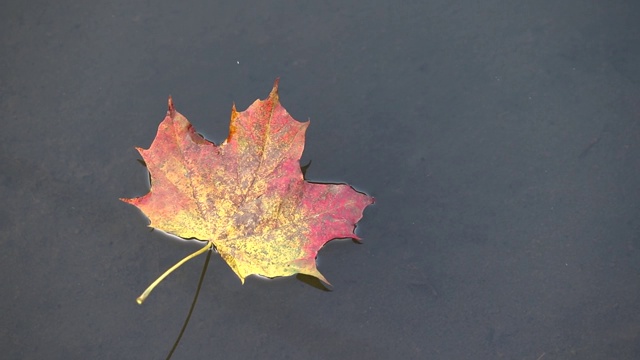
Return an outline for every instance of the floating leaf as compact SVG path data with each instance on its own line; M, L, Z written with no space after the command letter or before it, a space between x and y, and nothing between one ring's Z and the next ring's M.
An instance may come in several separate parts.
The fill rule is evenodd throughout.
M338 238L358 238L354 232L356 223L361 219L364 209L375 200L345 184L322 184L305 181L299 163L309 122L299 122L292 118L279 102L277 80L268 98L255 101L246 111L238 112L232 108L229 136L218 146L199 135L188 120L174 109L173 100L169 98L167 115L160 125L156 137L148 150L138 148L150 173L152 186L149 193L141 197L121 200L136 206L150 219L150 226L186 239L196 239L208 242L203 248L185 258L166 272L138 298L139 304L143 302L155 285L182 263L214 247L243 282L248 275L255 274L272 278L300 273L314 276L329 284L316 267L315 259L320 248L330 240Z

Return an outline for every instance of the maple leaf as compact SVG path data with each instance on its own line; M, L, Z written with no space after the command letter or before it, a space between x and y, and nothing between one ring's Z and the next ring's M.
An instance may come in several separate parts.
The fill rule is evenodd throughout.
M234 105L232 109L229 136L219 147L199 135L188 120L175 110L172 99L168 99L168 112L158 129L156 137L148 150L137 148L145 162L151 177L151 188L149 193L141 197L121 200L136 206L151 220L149 226L184 238L207 241L206 246L185 258L158 278L137 300L141 304L153 288L172 271L188 260L214 247L242 281L252 273L272 278L300 273L313 276L329 284L316 267L315 259L320 248L330 240L338 238L358 238L354 231L356 223L361 219L364 209L375 200L345 184L319 184L305 181L299 163L309 122L299 122L292 118L279 102L277 79L269 96L266 100L256 100L246 111L237 112Z

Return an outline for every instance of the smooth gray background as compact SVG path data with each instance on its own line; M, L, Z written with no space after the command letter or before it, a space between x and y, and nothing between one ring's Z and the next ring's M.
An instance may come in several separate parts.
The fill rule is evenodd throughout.
M170 276L141 307L133 300L159 274L201 244L177 240L147 228L147 219L135 208L117 200L147 193L147 174L133 146L148 147L165 112L168 94L201 133L217 143L226 137L232 102L242 110L258 98L265 98L277 76L283 105L299 120L311 119L303 162L313 161L306 177L318 181L344 181L376 197L378 204L367 209L358 229L364 244L335 240L319 252L319 269L335 285L331 293L319 290L293 277L273 280L249 278L244 287L220 257L214 254L194 316L173 359L639 359L640 351L640 4L635 1L435 1L393 2L371 1L138 2L10 1L0 5L0 273L0 357L10 359L160 359L166 356L186 315L205 257L195 259Z

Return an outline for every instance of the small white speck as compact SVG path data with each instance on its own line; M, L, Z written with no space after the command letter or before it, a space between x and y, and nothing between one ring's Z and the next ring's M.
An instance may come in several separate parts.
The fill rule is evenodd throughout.
M239 66L240 62L238 61L236 61Z

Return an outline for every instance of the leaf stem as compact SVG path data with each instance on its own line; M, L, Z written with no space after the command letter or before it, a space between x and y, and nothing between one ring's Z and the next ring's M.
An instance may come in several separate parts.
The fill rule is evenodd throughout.
M166 277L175 270L183 264L189 260L199 255L212 248L212 243L207 241L207 244L201 249L191 254L184 258L166 271L151 284L136 300L138 304L142 304L146 299L154 288Z

